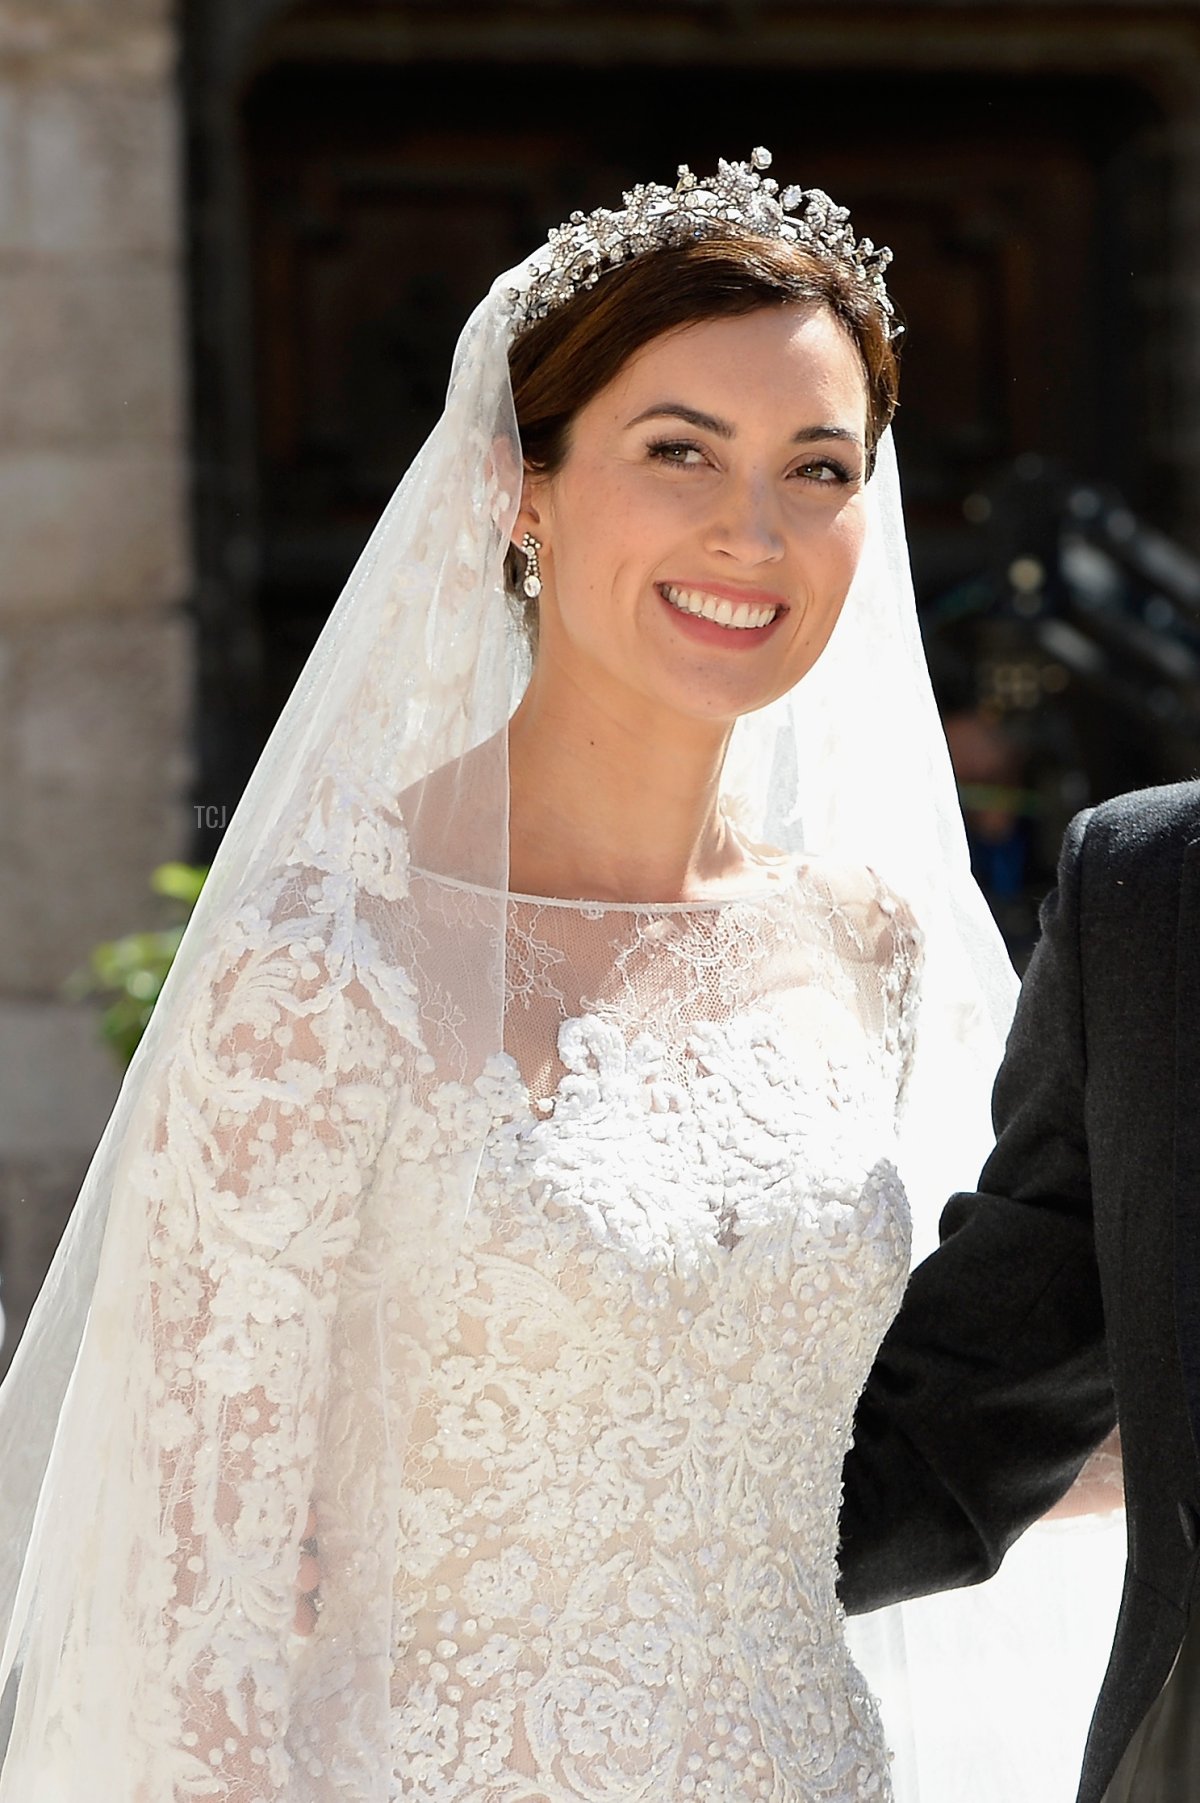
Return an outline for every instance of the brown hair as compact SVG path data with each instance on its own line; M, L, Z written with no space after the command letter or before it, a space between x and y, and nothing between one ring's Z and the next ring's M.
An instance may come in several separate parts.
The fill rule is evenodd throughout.
M785 241L742 234L707 237L633 259L520 333L509 348L509 366L517 422L525 464L536 472L553 475L566 459L574 416L648 343L667 332L712 319L744 315L759 308L800 302L826 305L843 326L859 351L867 387L868 469L897 405L898 364L882 309L848 269ZM512 549L506 561L507 586L532 642L536 643L536 606L520 593L525 560Z

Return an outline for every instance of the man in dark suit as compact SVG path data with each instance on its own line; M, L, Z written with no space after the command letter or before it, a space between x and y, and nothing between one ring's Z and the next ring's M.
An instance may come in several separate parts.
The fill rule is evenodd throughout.
M844 1480L842 1597L850 1613L989 1577L1014 1539L1067 1489L1089 1451L1120 1418L1130 1555L1115 1642L1088 1739L1077 1803L1187 1803L1200 1798L1200 1623L1188 1634L1200 1552L1200 782L1118 798L1075 820L1064 843L1057 890L1043 909L1043 937L1031 963L993 1099L997 1142L975 1193L955 1196L942 1216L942 1246L918 1268L862 1398Z

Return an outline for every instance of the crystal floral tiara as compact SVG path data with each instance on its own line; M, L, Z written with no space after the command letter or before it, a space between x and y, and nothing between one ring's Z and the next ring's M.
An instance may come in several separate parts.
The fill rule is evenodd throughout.
M760 146L742 164L719 160L717 176L701 181L684 165L679 167L676 187L644 183L625 193L623 211L601 208L587 215L576 210L565 224L550 231L546 247L534 261L529 286L509 292L517 318L524 324L540 319L595 283L604 272L654 250L717 234L728 228L793 242L847 268L879 305L890 338L902 332L883 278L893 252L854 235L847 211L819 189L783 188L764 172L771 167L772 154Z

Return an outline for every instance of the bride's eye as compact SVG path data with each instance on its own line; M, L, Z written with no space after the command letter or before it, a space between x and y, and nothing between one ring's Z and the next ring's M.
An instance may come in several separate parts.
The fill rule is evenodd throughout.
M650 458L668 466L683 468L690 467L698 467L708 461L701 447L688 441L668 440L658 440L650 443L647 448Z
M843 464L834 458L823 458L797 467L792 473L804 479L825 485L833 483L844 485L854 479L854 473Z

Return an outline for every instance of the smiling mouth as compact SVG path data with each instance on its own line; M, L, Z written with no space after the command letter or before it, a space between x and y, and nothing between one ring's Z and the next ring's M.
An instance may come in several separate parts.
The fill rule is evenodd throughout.
M678 611L708 620L719 626L737 631L762 629L772 623L781 611L779 607L754 603L736 603L700 590L663 583L657 585L658 591L667 602Z

